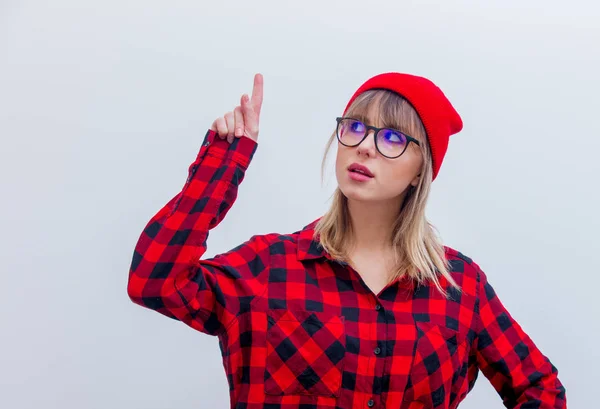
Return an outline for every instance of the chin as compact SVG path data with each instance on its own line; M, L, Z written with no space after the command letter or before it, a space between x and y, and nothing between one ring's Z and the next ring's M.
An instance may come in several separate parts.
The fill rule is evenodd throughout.
M380 189L366 189L360 185L356 185L350 182L350 184L343 180L341 184L338 180L338 187L344 196L350 200L361 202L383 202L391 200L402 199L402 192L383 191Z
M373 193L357 187L353 186L349 186L342 184L338 184L339 188L345 197L346 197L350 200L361 201L375 201L379 199L373 195Z

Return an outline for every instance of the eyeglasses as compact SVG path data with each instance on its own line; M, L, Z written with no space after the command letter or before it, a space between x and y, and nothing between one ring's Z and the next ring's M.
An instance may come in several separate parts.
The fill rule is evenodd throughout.
M385 157L394 159L401 156L406 150L411 141L420 146L419 141L395 129L389 128L379 128L372 126L366 125L358 119L343 117L336 117L337 124L336 133L338 141L343 145L349 147L354 147L363 142L367 135L369 130L373 129L376 149Z

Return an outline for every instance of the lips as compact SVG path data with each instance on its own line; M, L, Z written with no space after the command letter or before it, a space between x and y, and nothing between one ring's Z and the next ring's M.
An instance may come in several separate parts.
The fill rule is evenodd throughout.
M373 173L365 166L361 165L357 163L354 163L348 167L348 171L364 175L368 177L374 177Z

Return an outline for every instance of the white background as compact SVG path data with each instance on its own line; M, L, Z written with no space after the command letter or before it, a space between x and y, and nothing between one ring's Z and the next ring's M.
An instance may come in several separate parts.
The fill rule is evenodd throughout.
M504 304L559 370L571 408L597 406L600 321L598 317L600 198L598 193L600 36L598 3L590 1L306 1L299 2L231 1L0 1L0 173L1 187L0 408L227 408L230 402L217 340L130 302L126 293L127 274L135 244L147 220L182 188L205 132L214 119L238 104L241 93L251 91L254 72L263 72L265 94L258 149L235 204L223 223L210 233L208 257L227 250L258 233L295 231L324 213L335 184L331 163L324 186L320 181L320 163L327 138L351 94L367 78L383 71L398 71L427 76L443 89L464 119L464 131L453 136L429 203L428 218L437 226L445 243L473 258L485 270ZM502 408L501 400L482 375L460 409Z

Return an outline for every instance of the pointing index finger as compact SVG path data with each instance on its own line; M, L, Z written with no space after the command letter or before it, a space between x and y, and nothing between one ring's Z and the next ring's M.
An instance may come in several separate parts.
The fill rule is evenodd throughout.
M259 115L261 109L263 98L263 78L262 74L258 73L254 75L254 83L252 92L251 103L256 114Z

